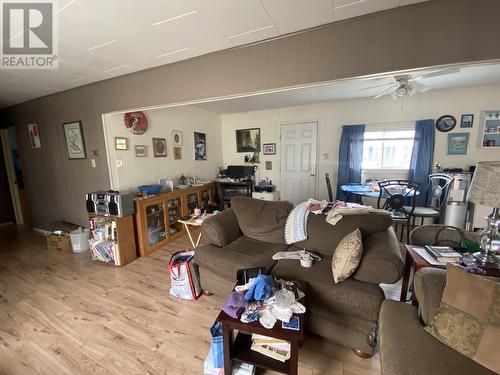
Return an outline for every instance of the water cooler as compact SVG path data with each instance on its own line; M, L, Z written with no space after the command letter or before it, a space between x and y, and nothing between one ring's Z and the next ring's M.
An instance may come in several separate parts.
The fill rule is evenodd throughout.
M443 221L445 225L449 225L464 229L466 226L468 208L467 195L473 174L469 172L461 172L459 173L449 173L454 179L450 185L446 201L443 206Z

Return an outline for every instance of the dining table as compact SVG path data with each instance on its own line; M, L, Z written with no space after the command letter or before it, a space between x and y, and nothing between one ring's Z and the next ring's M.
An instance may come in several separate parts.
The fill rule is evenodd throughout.
M354 194L361 197L378 198L380 194L379 190L374 191L372 188L373 185L357 183L350 183L341 186L341 190L345 193L347 197L346 201L351 201ZM412 196L413 194L411 191L407 196ZM419 195L419 191L417 191L416 194Z

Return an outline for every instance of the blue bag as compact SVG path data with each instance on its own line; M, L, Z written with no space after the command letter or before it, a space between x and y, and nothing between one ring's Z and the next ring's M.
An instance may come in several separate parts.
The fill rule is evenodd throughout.
M223 340L223 335L222 324L220 321L216 321L210 329L211 333L211 350L213 362L213 368L224 368Z

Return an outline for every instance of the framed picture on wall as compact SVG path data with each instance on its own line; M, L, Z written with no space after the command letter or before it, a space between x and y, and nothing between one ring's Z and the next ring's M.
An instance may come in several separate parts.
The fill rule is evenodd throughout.
M263 144L263 154L266 155L275 155L276 153L276 143L269 143L267 144Z
M261 152L260 141L260 128L252 128L250 129L240 129L236 130L236 140L237 152L246 152L244 153L253 152Z
M195 160L207 160L206 134L205 133L195 132L194 133L194 152Z
M68 151L68 155L69 159L86 159L86 155L85 144L81 121L75 121L73 122L64 123L63 126L66 143Z
M147 146L145 145L136 145L134 146L135 150L135 156L138 157L147 157Z
M463 128L469 128L473 127L473 123L474 115L472 114L462 114L461 117L461 122L460 127Z
M31 145L32 148L37 149L41 148L41 143L39 131L38 124L34 123L32 124L28 124L28 129L29 137Z
M173 146L182 146L183 140L183 135L182 131L179 131L175 130L173 131L172 132L172 140Z
M173 152L174 160L181 160L182 158L182 148L180 147L173 147Z
M447 136L447 155L466 155L468 150L469 138L469 133L449 133Z
M164 138L154 138L152 139L153 145L154 156L155 158L160 157L167 157L167 148L166 139Z
M122 137L116 137L114 138L115 150L118 150L123 151L128 150L128 138Z

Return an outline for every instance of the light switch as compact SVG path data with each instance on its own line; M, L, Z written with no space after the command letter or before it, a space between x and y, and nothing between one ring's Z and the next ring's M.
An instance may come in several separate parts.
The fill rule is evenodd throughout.
M123 167L123 160L119 159L118 159L117 158L116 163L117 168L119 168Z
M96 168L96 160L93 158L91 158L91 166L92 168Z

